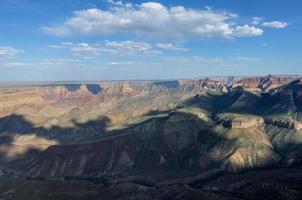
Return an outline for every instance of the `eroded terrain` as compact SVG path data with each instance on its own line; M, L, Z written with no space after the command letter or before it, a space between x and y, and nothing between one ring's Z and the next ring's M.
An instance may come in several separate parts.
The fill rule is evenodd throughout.
M59 83L19 86L2 86L0 92L0 199L117 199L122 197L126 199L297 199L301 196L302 120L302 81L296 77L224 77L196 80L164 81L132 81L85 83Z

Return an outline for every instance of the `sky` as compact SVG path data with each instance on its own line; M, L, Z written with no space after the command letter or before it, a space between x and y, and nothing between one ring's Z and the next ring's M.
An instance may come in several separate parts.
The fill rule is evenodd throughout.
M208 76L238 76L302 74L302 0L166 0L162 1L114 0L0 0L0 82L17 81L74 81L172 79L191 79Z

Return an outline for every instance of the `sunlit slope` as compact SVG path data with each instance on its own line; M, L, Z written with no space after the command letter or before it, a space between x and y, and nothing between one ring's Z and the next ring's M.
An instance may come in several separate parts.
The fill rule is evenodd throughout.
M205 179L221 173L234 172L234 173L252 169L293 166L301 162L301 134L299 127L301 81L288 82L267 91L239 86L228 86L218 82L206 81L134 82L120 83L101 83L97 86L92 86L78 85L35 87L35 94L33 100L17 103L23 105L27 104L35 106L36 98L43 102L40 109L35 112L31 110L21 112L17 109L0 120L1 142L2 142L1 155L6 161L5 168L11 172L22 176L37 177L84 177L89 176L122 178L153 177L162 181L180 180L188 183ZM63 112L55 112L52 108L58 109ZM9 93L5 93L7 101Z

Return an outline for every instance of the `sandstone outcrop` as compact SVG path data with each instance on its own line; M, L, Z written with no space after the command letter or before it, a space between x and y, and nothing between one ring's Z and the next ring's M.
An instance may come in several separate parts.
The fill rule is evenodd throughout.
M274 125L282 128L292 129L297 130L301 130L302 128L302 123L300 122L294 122L286 120L276 119L265 119L265 123L268 124Z
M284 84L288 83L297 79L297 77L278 77L270 76L267 76L263 77L248 77L242 78L242 79L235 82L234 81L233 87L242 87L251 89L256 90L267 91L271 89L276 88L283 85Z
M222 124L224 126L228 128L237 129L246 129L248 128L257 126L263 123L264 121L263 119L258 117L254 117L234 118L222 118L215 116L213 118L218 124Z

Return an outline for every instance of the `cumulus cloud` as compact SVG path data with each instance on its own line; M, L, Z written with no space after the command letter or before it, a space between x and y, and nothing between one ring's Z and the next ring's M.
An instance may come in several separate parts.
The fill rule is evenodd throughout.
M253 26L245 25L241 26L237 26L234 31L234 36L238 37L255 36L259 36L263 34L263 30L260 29Z
M190 49L186 48L173 45L175 44L169 43L158 43L157 42L156 47L166 50L181 51L187 51Z
M279 21L273 21L269 22L266 22L262 23L262 26L265 27L279 29L286 28L288 25L288 23Z
M151 2L143 3L138 5L126 4L118 1L108 1L112 3L113 7L107 10L94 8L85 10L75 11L72 17L66 19L64 23L56 26L44 27L44 29L47 33L59 36L66 36L75 34L98 35L123 33L126 34L135 34L147 36L180 37L184 36L203 37L220 37L225 38L244 37L257 36L261 35L263 31L259 28L243 24L236 23L238 15L230 12L208 9L193 9L180 6L166 7L159 3Z
M10 47L0 47L0 57L11 57L21 53L24 53L24 51L20 50Z

